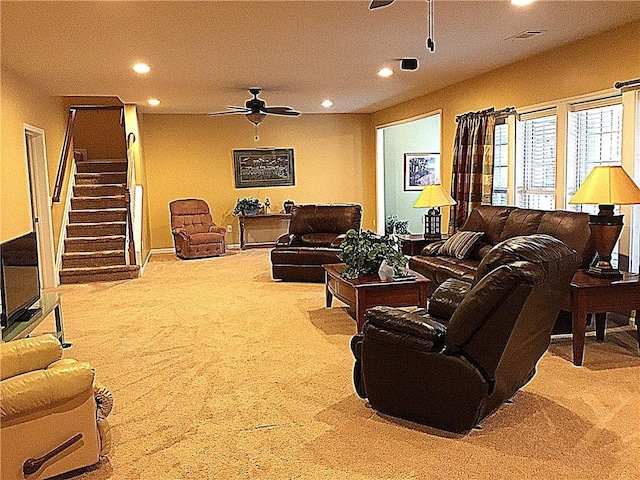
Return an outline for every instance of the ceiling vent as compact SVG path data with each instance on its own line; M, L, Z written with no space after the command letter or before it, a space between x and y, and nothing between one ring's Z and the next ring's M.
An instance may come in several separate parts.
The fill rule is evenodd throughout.
M531 37L540 35L545 32L547 31L545 30L527 30L507 38L506 40L515 39L527 39Z

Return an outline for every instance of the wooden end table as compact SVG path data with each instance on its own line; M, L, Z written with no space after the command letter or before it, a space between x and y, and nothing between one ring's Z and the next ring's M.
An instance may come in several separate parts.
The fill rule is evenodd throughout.
M350 280L342 278L339 273L344 268L346 264L323 265L325 272L326 307L330 308L334 296L346 304L354 311L357 324L357 333L361 332L364 324L366 308L384 305L398 307L415 306L426 307L428 297L427 295L429 280L417 272L409 271L414 278L405 280L393 281L382 281L377 275L373 275Z
M276 241L279 236L287 232L291 214L285 214L269 213L271 214L241 215L238 216L239 224L239 229L240 249L243 250L250 248L269 247L275 246ZM273 240L258 242L253 242L249 243L246 238L248 231L252 227L260 229L265 229L269 228L273 234Z
M623 273L623 278L614 280L594 277L586 274L585 270L579 270L573 277L570 287L570 306L572 314L573 352L573 364L581 367L583 360L587 315L591 313L596 314L596 340L604 341L606 322L606 312L618 312L627 310L640 310L640 276L636 274ZM640 319L636 318L636 333L640 349Z
M432 243L447 239L445 234L442 239L425 239L424 234L397 234L396 236L399 242L401 251L404 255L410 256L419 255L424 247Z

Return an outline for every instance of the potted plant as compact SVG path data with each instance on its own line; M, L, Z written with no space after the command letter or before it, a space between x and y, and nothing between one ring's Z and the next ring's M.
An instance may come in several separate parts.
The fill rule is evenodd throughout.
M399 250L397 240L389 235L379 236L370 231L364 231L358 232L352 229L347 232L344 240L341 245L342 252L337 256L347 265L340 273L343 278L352 279L367 275L377 274L383 260L394 269L394 274L399 276L403 275L403 268L406 264L406 258Z
M397 215L392 215L387 218L385 224L385 232L387 235L396 234L409 234L408 227L409 221L403 221L399 220Z
M238 199L235 207L233 211L233 215L257 215L262 207L262 206L259 200L253 197L248 197L246 198Z

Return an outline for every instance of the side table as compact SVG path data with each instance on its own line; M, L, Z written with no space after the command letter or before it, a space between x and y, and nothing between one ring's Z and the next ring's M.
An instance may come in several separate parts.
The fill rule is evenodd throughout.
M244 250L248 248L267 247L275 246L277 238L288 231L288 227L291 216L290 214L258 214L256 215L239 215L240 241L240 249ZM259 229L270 230L272 239L266 241L256 242L247 242L248 230L252 227Z
M410 256L419 255L424 247L439 240L433 240L425 239L424 235L420 234L398 234L396 236L400 244L401 252L405 255Z
M628 310L640 310L640 276L636 274L623 273L623 278L614 280L590 276L583 270L578 270L573 278L570 287L570 306L572 314L573 352L573 364L581 367L583 360L587 315L591 313L596 314L596 339L603 342L605 333L606 312L616 312ZM639 347L640 349L640 320L636 318L636 333Z

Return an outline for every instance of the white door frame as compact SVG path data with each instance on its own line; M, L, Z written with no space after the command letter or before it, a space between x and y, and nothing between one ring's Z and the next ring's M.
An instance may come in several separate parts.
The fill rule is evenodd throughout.
M42 289L54 288L59 284L55 264L50 190L44 130L27 124L23 124L25 140L25 157L28 165L34 229L36 233L38 244L40 279Z

